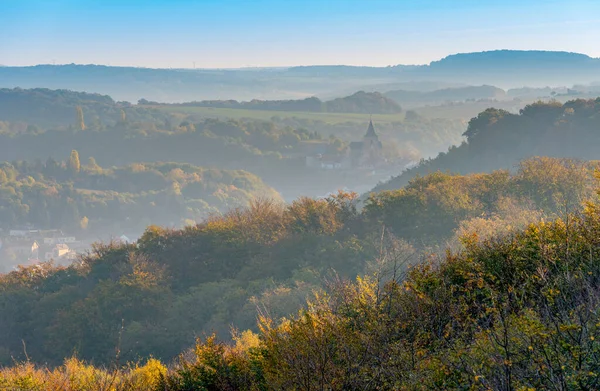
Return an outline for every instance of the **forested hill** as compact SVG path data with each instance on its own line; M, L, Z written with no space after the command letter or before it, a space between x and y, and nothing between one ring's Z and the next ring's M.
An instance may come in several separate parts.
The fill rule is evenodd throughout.
M544 72L545 70L564 71L564 67L572 67L582 69L594 69L600 66L600 59L592 58L583 54L569 52L533 50L529 51L507 50L495 50L490 51L471 53L462 53L450 55L438 61L434 61L430 65L431 70L455 71L467 73L471 72L498 71L506 72L524 70L533 71L534 67L538 67L538 71Z
M115 347L120 348L120 363L153 357L169 362L194 342L194 337L213 331L226 340L232 325L240 329L256 329L257 308L273 319L270 326L279 327L280 318L295 314L312 292L328 289L328 283L363 276L358 285L364 289L396 275L399 279L439 244L466 234L472 247L496 235L512 233L543 218L548 220L564 214L565 201L574 206L593 195L596 184L592 175L598 164L542 158L523 162L514 176L505 171L465 176L455 176L437 173L415 180L403 190L382 193L372 198L363 210L356 209L356 195L343 193L321 200L303 198L287 205L263 200L183 229L149 227L135 244L110 243L98 245L68 268L47 264L33 266L0 276L0 367L29 358L32 362L58 365L73 354L102 366L115 362ZM424 302L398 298L415 313L396 308L387 311L385 302L371 301L373 292L360 297L360 309L392 317L364 319L353 307L338 306L341 318L335 315L312 324L316 336L302 340L302 333L291 337L300 339L295 346L282 345L282 349L303 349L308 341L318 343L317 352L327 346L343 355L349 351L331 340L342 330L358 332L354 347L361 350L371 340L370 349L405 349L404 344L388 346L390 338L359 335L369 325L383 332L394 326L393 339L418 338L420 350L443 348L441 330L449 330L473 339L473 333L459 326L476 326L479 322L468 314L491 315L479 306L495 300L475 290L482 271L506 272L507 282L522 282L521 266L527 272L552 270L562 264L546 256L565 247L549 245L536 259L546 262L539 270L531 259L539 253L522 244L489 253L484 252L475 260L473 255L456 264L451 256L441 283L427 262L414 273L423 273L417 296L430 294ZM198 171L185 167L168 172L172 166L147 166L147 172L106 173L106 182L116 181L111 176L130 178L131 186L142 186L144 175L162 181L156 170L178 179L184 197L190 186L200 191L196 183L187 183ZM580 238L571 251L589 268L592 248ZM451 317L462 313L447 307L456 300L456 305L469 305L460 324ZM514 251L516 265L503 261L507 251ZM487 283L502 284L503 279L494 274ZM387 360L361 369L370 374L375 365L387 365ZM273 389L305 389L301 387L281 386ZM437 336L436 344L422 331ZM547 240L558 240L555 234L548 233ZM280 368L283 374L297 366ZM197 389L172 386L171 390ZM545 280L532 278L532 285ZM431 314L418 310L429 307ZM223 389L253 389L236 387Z
M127 116L130 121L161 122L168 117L164 114L159 112L133 106L127 102L115 102L110 96L93 93L81 92L66 90L53 90L42 88L26 89L16 88L12 89L2 88L0 92L0 122L4 123L19 123L45 130L52 127L64 127L77 124L76 109L81 108L89 125L100 123L114 125L123 120L123 109L127 109ZM0 123L0 131L3 125Z
M110 95L119 100L136 101L143 98L155 101L174 102L215 99L249 100L254 99L297 99L312 96L331 95L334 91L364 89L369 86L419 81L435 81L478 85L487 84L509 87L586 84L598 80L600 61L584 55L563 52L519 51L506 50L478 53L469 53L450 56L429 65L377 67L321 66L263 69L210 70L174 69L153 69L91 65L42 65L27 67L0 67L0 87L44 88L63 88L84 91L94 91Z
M256 198L266 198L281 201L280 195L255 175L239 170L210 169L177 163L137 163L119 167L100 167L92 156L81 162L77 151L72 151L67 161L57 161L51 158L44 162L38 160L34 162L20 161L0 163L0 230L7 231L15 227L31 225L43 229L60 229L83 236L97 237L107 232L140 232L151 223L173 226L181 226L203 220L212 214L247 205ZM0 272L4 268L0 261Z
M377 92L369 92L359 91L352 95L328 101L322 101L318 98L314 97L296 100L259 100L255 99L245 102L239 102L235 100L209 100L176 104L173 106L182 106L224 108L256 110L275 111L314 112L347 113L380 114L386 114L399 113L403 110L395 101ZM151 102L143 99L138 102L143 105L156 105L160 103L156 102Z
M400 188L416 176L436 171L449 171L459 173L490 171L497 169L513 169L520 160L532 156L566 157L593 160L598 159L600 147L600 98L593 100L573 100L563 104L556 102L545 103L541 102L528 105L517 114L492 108L486 110L471 120L465 133L466 141L460 145L451 147L446 153L441 153L435 158L423 161L417 166L410 169L389 181L374 188L374 192Z

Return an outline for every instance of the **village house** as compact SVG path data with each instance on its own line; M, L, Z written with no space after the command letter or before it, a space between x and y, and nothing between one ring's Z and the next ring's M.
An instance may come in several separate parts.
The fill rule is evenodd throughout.
M77 242L77 241L75 237L67 236L59 236L57 237L44 237L42 242L46 245L65 244L72 244Z
M77 254L73 247L77 247L81 242L77 240L75 236L67 236L60 230L41 230L30 227L25 228L11 229L3 239L0 246L4 253L11 254L17 263L22 265L33 264L41 262L53 260L59 263L66 263L73 260Z
M58 262L75 259L76 253L70 249L68 245L63 243L59 243L52 246L46 248L44 254L44 261L48 261L52 260Z

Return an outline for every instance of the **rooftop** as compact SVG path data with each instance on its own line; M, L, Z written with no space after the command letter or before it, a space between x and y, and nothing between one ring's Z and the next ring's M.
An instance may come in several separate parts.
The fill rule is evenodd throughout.
M365 138L378 138L377 134L376 134L372 120L370 120L366 135L365 134Z

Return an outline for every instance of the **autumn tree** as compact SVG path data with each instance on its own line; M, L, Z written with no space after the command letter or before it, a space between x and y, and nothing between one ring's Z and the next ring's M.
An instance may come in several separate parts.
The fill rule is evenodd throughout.
M76 150L72 150L70 155L69 162L68 166L70 173L74 175L79 173L81 168L79 156L78 152Z
M87 230L89 224L89 220L85 215L80 221L80 228L83 230Z
M77 116L77 128L80 130L85 130L86 128L86 126L84 120L84 115L81 106L77 106L76 110Z
M87 167L87 169L94 172L101 171L102 169L97 163L94 157L89 157Z

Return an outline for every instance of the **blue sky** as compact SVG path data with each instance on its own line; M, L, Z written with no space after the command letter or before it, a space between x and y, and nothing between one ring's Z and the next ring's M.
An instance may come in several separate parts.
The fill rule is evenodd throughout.
M171 67L199 68L280 66L318 64L342 64L380 66L399 64L424 64L452 53L499 49L529 49L574 51L600 58L600 0L410 0L174 0L0 0L0 65L28 65L44 63L64 63L125 65L166 68Z

